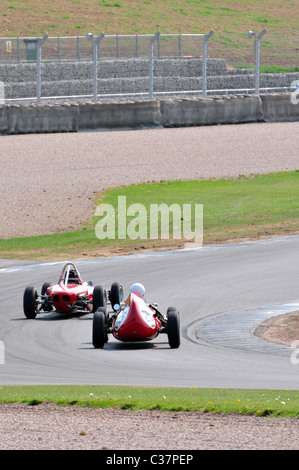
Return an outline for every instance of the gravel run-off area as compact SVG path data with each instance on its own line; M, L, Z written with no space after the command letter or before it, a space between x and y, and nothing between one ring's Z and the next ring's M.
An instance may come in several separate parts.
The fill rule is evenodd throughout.
M111 187L141 182L166 180L235 177L241 174L264 173L299 169L299 123L229 125L194 128L60 134L6 136L0 137L0 184L1 188L0 209L1 216L0 237L4 238L52 233L76 228L92 214L95 192ZM0 406L0 450L12 449L120 449L157 449L162 450L185 449L299 449L299 428L297 419L272 418L236 415L216 415L204 413L174 413L151 411L132 411L63 407L47 404L32 406L12 404Z
M56 406L52 404L44 404L32 406L16 404L0 405L0 450L157 450L267 450L296 450L299 446L299 428L297 419L260 417L254 416L213 414L209 413L193 412L129 411L115 409L94 409Z
M242 174L275 172L281 170L293 170L299 168L299 123L250 124L171 129L155 129L130 131L4 136L0 137L0 185L1 189L0 208L1 217L0 237L5 238L44 234L76 229L92 215L95 193L111 187L151 181L232 177L237 177Z

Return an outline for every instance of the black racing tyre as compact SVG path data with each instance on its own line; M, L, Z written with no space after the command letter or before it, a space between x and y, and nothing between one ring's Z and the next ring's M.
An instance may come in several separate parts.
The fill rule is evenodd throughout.
M180 318L179 311L174 307L169 307L167 311L167 329L168 341L171 348L178 348L180 345Z
M94 314L93 319L92 340L94 348L103 348L105 343L108 339L106 330L105 325L105 308L99 308Z
M113 310L114 310L114 305L118 304L120 306L124 299L123 286L118 282L113 282L111 286L109 297Z
M105 289L101 286L95 286L93 292L93 307L92 311L95 312L97 311L99 307L106 307L107 303L107 294Z
M37 313L37 292L35 288L31 286L27 286L24 292L23 299L23 308L25 316L29 319L33 319L36 317Z
M52 283L47 282L43 283L41 290L41 295L45 295L46 294L47 288L51 286L51 284Z
M108 342L108 338L107 327L106 329L109 319L109 314L107 304L105 307L101 307L97 310L100 311L102 311L104 313L105 321L105 336L104 340L106 344Z

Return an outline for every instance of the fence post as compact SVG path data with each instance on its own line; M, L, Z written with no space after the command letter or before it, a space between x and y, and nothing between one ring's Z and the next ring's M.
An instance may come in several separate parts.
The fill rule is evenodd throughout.
M155 40L159 40L160 34L159 30L150 40L149 62L149 98L152 99L153 97L153 83L154 63L154 53L153 48L154 50L154 44Z
M214 34L214 30L210 30L210 32L209 33L204 35L203 44L202 66L202 95L206 97L207 91L207 69L208 49L208 42L210 37Z
M263 36L267 31L266 27L257 35L253 31L248 31L248 37L254 37L254 45L255 65L255 93L259 95L259 85L260 71L259 73L260 65L260 41Z
M61 46L60 37L57 37L57 41L58 53L58 60L60 64L61 61Z
M139 58L139 38L137 33L135 39L136 54L136 58Z
M77 36L77 57L80 62L81 57L80 54L80 36Z
M92 46L93 66L93 102L97 102L98 89L97 84L98 62L98 55L99 43L101 39L106 35L102 32L99 36L93 36L91 32L86 34L86 38L92 40Z
M42 46L48 37L48 34L45 34L42 38L38 38L37 41L37 104L41 103L40 102L41 94L41 58Z
M119 57L119 37L120 36L116 35L116 53L118 59Z
M18 63L22 62L21 61L20 45L20 39L21 38L17 37L17 51Z
M182 56L182 45L181 34L179 34L179 57L181 60Z

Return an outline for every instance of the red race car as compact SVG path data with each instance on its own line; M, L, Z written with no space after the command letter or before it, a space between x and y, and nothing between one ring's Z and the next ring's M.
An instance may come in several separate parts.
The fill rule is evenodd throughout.
M111 334L118 340L125 342L150 341L157 337L161 333L166 333L168 337L168 341L171 348L178 348L180 345L180 318L179 311L174 307L169 307L165 316L158 311L156 304L147 304L144 300L144 296L145 290L142 284L136 283L131 286L129 295L125 302L116 305L112 304L114 312L110 317L107 313L107 306L100 307L94 312L93 321L92 339L94 348L103 348L108 339L108 335Z
M82 278L76 266L72 263L67 263L63 268L59 279L58 284L52 285L49 283L44 283L41 290L41 295L39 296L36 289L31 286L26 287L23 298L23 308L26 318L30 319L34 319L38 313L42 313L49 312L53 310L59 313L72 313L70 314L95 312L100 307L106 307L108 299L113 305L123 302L122 286L118 283L113 283L110 290L105 289L99 285L93 287L92 282L85 282Z

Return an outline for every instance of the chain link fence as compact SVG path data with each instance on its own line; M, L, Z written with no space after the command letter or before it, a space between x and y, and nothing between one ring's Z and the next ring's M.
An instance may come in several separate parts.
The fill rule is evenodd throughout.
M83 61L92 60L92 44L87 34L86 36L54 37L49 37L43 46L42 57L42 61L51 61L55 62L70 61ZM105 35L102 40L98 58L104 59L127 58L143 58L148 57L150 41L153 35ZM155 46L155 56L159 58L198 57L202 56L202 40L205 34L161 34ZM20 37L16 38L6 37L0 38L0 63L16 63L36 61L37 55L37 48L38 38L28 37Z
M256 93L268 91L292 91L291 85L295 80L299 80L299 32L276 33L267 31L259 38L259 32L243 33L232 32L216 33L212 30L207 34L170 34L142 35L104 35L94 36L89 33L84 36L35 38L31 37L0 38L0 79L5 85L5 98L7 102L25 100L82 99L123 99L127 97L147 98L170 96L185 96L238 93ZM278 74L268 73L279 70Z
M225 59L230 66L236 67L246 67L254 64L254 49L246 31L244 33L236 32L214 33L209 45L209 53L212 57ZM268 31L261 42L261 50L262 64L290 67L299 66L299 30L294 32L274 32ZM92 60L92 45L86 36L71 36L67 37L48 37L43 47L43 61L81 61ZM105 35L101 43L101 49L98 57L103 59L148 57L150 41L153 35ZM162 58L200 57L202 53L202 41L205 34L161 34L155 46L155 57ZM36 62L38 37L0 37L0 63Z
M261 66L266 67L274 66L285 67L299 67L299 30L291 32L286 31L282 32L273 32L268 30L260 42L261 60ZM214 34L209 45L209 53L214 57L224 58L230 66L237 68L240 67L250 67L254 66L254 50L253 39L248 37L248 31L243 33L230 32Z

